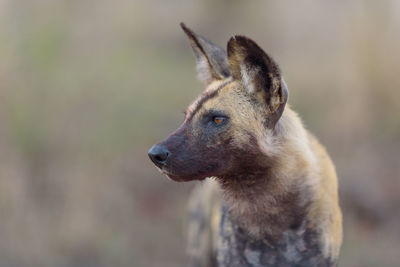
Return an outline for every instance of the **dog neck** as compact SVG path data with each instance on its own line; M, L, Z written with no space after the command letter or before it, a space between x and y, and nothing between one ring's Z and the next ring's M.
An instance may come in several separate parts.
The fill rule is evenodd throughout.
M273 131L273 136L272 140L256 137L255 145L248 147L244 153L239 165L230 175L218 179L221 186L224 200L233 218L254 237L269 237L273 239L279 238L285 230L296 229L306 224L308 213L308 208L316 199L315 189L318 185L318 180L314 176L317 163L309 141L308 136L300 121L290 108L287 108Z
M302 193L293 186L293 190L280 190L278 184L270 177L258 176L254 176L245 180L241 179L232 179L229 181L224 180L221 184L223 194L223 198L232 216L242 228L247 230L252 237L259 238L267 238L271 240L277 240L285 230L294 229L298 229L304 224L307 208L307 203L301 203Z

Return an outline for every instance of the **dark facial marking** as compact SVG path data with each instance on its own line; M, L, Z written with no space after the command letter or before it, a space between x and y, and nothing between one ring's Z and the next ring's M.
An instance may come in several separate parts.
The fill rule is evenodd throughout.
M197 104L194 110L189 114L188 113L187 121L191 121L196 113L199 111L204 104L204 103L210 99L214 98L218 96L220 90L230 83L232 82L230 81L226 81L228 82L225 82L221 85L215 90L210 92L207 92L202 95L202 97Z

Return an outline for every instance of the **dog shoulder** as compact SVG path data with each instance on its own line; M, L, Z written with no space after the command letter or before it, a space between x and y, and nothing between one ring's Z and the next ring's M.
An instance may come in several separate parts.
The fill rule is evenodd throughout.
M311 208L310 214L311 224L316 228L323 229L323 234L321 235L322 243L324 244L323 249L324 254L328 255L332 258L338 258L340 248L342 241L342 214L339 206L338 193L338 181L335 167L324 146L320 144L316 138L310 134L309 137L312 146L319 160L319 168L320 186L318 191L317 198ZM320 214L325 214L325 216L320 216Z

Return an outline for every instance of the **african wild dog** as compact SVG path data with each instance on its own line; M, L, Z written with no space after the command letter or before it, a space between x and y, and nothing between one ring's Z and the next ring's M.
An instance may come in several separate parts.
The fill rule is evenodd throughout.
M342 217L338 202L338 184L334 166L324 148L304 127L296 113L287 105L288 91L278 66L255 42L244 36L234 36L229 40L226 51L188 29L185 25L180 24L188 36L196 57L199 75L207 86L204 92L187 108L184 123L162 142L152 147L149 152L150 158L161 171L175 181L203 180L207 177L212 177L196 187L190 201L189 250L192 266L336 266L342 239Z

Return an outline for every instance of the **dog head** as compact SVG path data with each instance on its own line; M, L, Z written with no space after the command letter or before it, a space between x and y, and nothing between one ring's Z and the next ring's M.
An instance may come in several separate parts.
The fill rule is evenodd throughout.
M159 169L173 180L180 181L201 180L207 177L237 177L250 171L255 172L268 167L269 159L275 155L274 141L275 127L283 112L288 98L288 92L277 64L252 40L243 36L234 36L228 42L226 51L181 24L182 28L188 37L196 58L199 77L206 85L204 92L186 109L184 122L176 131L172 133L163 141L153 146L149 151L149 157Z

